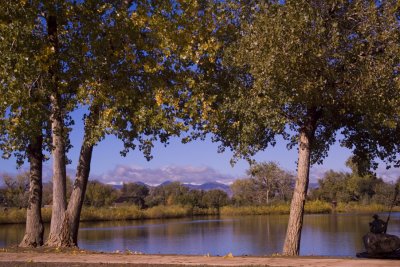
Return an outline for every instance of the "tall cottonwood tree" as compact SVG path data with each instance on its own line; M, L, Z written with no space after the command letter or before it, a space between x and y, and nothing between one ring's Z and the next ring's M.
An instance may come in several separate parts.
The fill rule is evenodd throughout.
M53 161L53 209L49 237L46 243L49 246L76 246L80 214L90 169L91 158L94 145L108 134L114 134L124 142L125 148L123 154L137 146L149 159L153 141L158 139L165 143L170 135L177 134L188 126L175 119L175 114L181 107L185 98L185 93L179 89L189 85L187 79L192 62L196 62L202 48L198 45L202 34L197 31L198 25L203 22L207 5L207 1L136 1L83 1L78 3L74 1L48 1L20 2L37 17L33 24L40 29L43 45L34 51L41 55L40 66L42 71L51 131L51 149ZM82 143L75 180L69 203L66 200L66 151L69 146L68 139L70 112L78 107L87 109L84 119L84 139Z
M396 163L396 155L399 151L398 140L399 136L398 101L400 95L398 72L400 50L399 43L399 26L396 14L398 7L397 1L326 1L318 0L308 1L268 1L253 7L252 18L244 16L232 21L231 25L238 25L237 41L225 43L225 54L215 65L213 75L205 75L207 69L204 65L202 94L209 102L209 109L199 111L202 116L201 123L196 124L198 129L213 133L214 141L220 141L222 147L230 147L237 156L249 157L275 143L276 136L280 135L289 141L289 148L298 146L297 176L283 253L287 255L299 255L304 208L308 186L310 164L321 163L340 132L342 144L352 149L358 157L372 159L376 156Z
M43 51L44 44L41 33L41 24L37 22L36 10L37 4L33 2L29 4L25 1L2 1L0 5L1 12L0 19L0 48L2 52L0 58L1 65L0 72L0 93L1 97L0 106L0 148L3 152L3 157L7 158L14 155L20 167L27 158L30 164L30 185L25 236L19 246L34 247L43 245L43 235L44 229L41 214L42 184L42 169L43 155L42 150L46 148L46 124L48 112L44 82L45 71L41 67L42 60L46 55L37 51Z

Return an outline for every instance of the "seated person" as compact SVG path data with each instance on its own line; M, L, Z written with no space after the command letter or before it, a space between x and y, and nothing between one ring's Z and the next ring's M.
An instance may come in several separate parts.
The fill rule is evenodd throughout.
M384 220L379 219L379 217L376 213L375 215L373 215L374 220L373 221L369 223L370 227L370 232L375 234L379 234L387 232L386 231L386 222L382 221Z

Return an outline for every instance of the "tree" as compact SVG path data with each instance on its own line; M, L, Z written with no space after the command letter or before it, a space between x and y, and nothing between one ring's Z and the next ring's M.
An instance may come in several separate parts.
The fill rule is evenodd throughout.
M48 148L47 136L48 128L47 120L48 110L45 89L45 73L42 67L43 60L46 56L47 51L43 46L43 37L40 33L41 26L34 22L37 18L35 10L39 7L37 1L2 1L0 5L2 12L0 19L0 34L1 38L0 47L3 52L0 57L1 66L0 77L0 90L2 97L0 105L0 148L3 152L3 157L8 158L13 154L17 160L17 166L21 166L27 158L30 164L30 180L29 199L27 209L26 232L20 246L29 247L35 247L43 244L43 233L44 229L41 216L42 178L42 162L44 158L42 150Z
M176 181L177 182L173 182L155 187L151 189L147 198L146 199L146 205L150 206L165 205L174 205L181 204L186 201L186 197L189 191L187 187Z
M238 40L225 48L225 53L216 63L212 77L204 77L209 86L204 90L212 108L202 112L204 118L197 124L199 128L214 135L214 141L220 141L222 147L230 147L237 156L249 157L275 143L276 136L280 135L289 142L289 148L298 145L297 179L292 200L288 227L283 252L286 256L299 254L305 201L309 180L309 169L311 164L320 163L327 154L329 147L336 139L337 131L343 135L342 144L352 149L357 156L372 159L377 155L393 162L399 149L395 139L399 137L398 110L399 89L398 85L399 47L398 43L399 27L396 15L396 1L373 3L369 1L297 1L271 1L253 7L253 17L244 17L238 25ZM220 81L212 78L227 73Z
M258 191L258 189L255 185L253 180L249 179L236 179L230 187L233 193L232 200L236 205L260 205L263 203L259 200L261 200L259 196L262 196L261 192Z
M43 155L42 151L43 141L43 136L39 134L36 138L36 140L32 139L28 147L27 152L29 160L30 166L29 178L30 182L29 187L29 196L27 208L26 224L26 228L24 237L19 246L24 247L35 247L43 245L43 240L44 228L41 214L42 200L42 173Z
M352 200L352 195L348 187L348 182L351 176L347 173L339 172L332 171L334 170L329 170L324 174L323 178L318 180L318 188L312 191L313 197L322 200L332 202L332 201L343 202L347 203Z
M192 189L188 191L186 195L181 198L181 204L184 205L188 205L193 208L196 207L203 208L207 207L206 206L203 200L204 200L205 191L201 190Z
M229 201L229 197L228 197L227 193L219 189L214 189L212 190L207 191L204 193L203 200L204 204L209 208L215 208L219 211L221 207L227 205Z
M376 176L371 169L371 161L367 159L363 158L359 158L358 156L354 156L349 158L346 162L346 166L350 168L352 172L349 176L346 184L347 190L350 194L352 200L357 201L363 200L364 204L369 203L375 192L376 185L383 181Z
M90 170L90 164L94 145L100 141L108 134L114 134L124 142L123 155L138 146L147 159L151 159L151 149L155 140L166 143L170 135L176 135L188 127L175 118L185 96L178 88L187 87L190 62L196 61L197 53L191 50L199 45L192 38L200 39L196 26L202 19L201 10L203 6L196 1L191 2L181 1L140 1L133 3L129 1L83 1L85 2L56 6L49 4L49 14L46 19L49 43L56 63L49 68L53 83L51 94L51 107L53 150L53 210L51 227L47 246L72 246L77 244L79 218ZM84 133L74 186L68 205L66 207L65 186L65 136L68 132L63 123L69 111L78 105L82 105L89 111L84 117ZM64 104L64 99L71 100ZM56 60L65 56L64 60Z
M100 183L102 182L94 181L89 181L87 187L85 198L85 204L89 205L90 206L99 207L108 206L112 204L117 199L119 194L118 193L116 189L114 189L111 185L107 185Z
M386 206L389 207L393 204L395 205L399 203L399 200L394 200L396 184L384 182L383 180L379 179L379 180L375 185L373 191L374 189L374 194L372 197L372 202L375 203L381 204ZM392 202L394 201L395 203Z
M276 196L280 196L282 200L286 200L286 197L291 194L294 183L294 177L289 173L281 169L276 163L272 162L267 163L263 162L251 166L247 173L251 178L253 182L258 188L258 195L265 195L265 202L268 206L271 198Z
M123 196L126 200L127 198L128 203L132 203L136 205L140 208L145 208L145 200L146 198L149 194L149 189L146 185L137 183L124 183L122 189L121 188L122 198Z
M27 207L28 203L29 178L29 173L23 173L25 174L20 174L14 177L7 175L3 175L3 181L5 186L4 193L4 197L6 206L13 207L17 207L21 208L23 207Z
M268 205L272 201L288 201L293 193L294 181L293 175L283 170L274 162L255 163L246 171L249 178L236 180L231 186L233 194L233 201L238 205Z

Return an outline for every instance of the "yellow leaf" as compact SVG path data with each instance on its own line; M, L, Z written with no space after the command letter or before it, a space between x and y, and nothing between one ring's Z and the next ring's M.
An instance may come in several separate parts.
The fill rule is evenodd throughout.
M161 106L163 103L164 102L162 92L158 91L155 96L155 99L158 106Z
M229 253L222 258L233 258L234 257L232 253L231 252Z

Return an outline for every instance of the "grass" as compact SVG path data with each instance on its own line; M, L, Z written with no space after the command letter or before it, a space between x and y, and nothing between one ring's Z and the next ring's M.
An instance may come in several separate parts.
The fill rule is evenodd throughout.
M206 209L194 208L187 206L171 205L173 206L158 206L143 210L133 205L128 206L112 207L102 207L98 208L92 207L83 207L81 217L81 221L102 221L125 220L157 219L168 218L178 218L202 215L218 215L218 211L215 209ZM25 223L26 217L26 209L12 208L8 208L7 211L0 211L0 224ZM42 218L44 222L50 222L51 216L51 208L42 208Z
M279 214L289 214L290 208L290 203L282 203L280 204L276 204L268 206L246 206L240 207L226 206L221 209L221 215L256 215ZM305 213L328 213L332 212L332 208L330 204L325 202L319 201L310 201L306 202L305 209Z
M287 202L268 206L241 206L243 207L228 206L222 207L218 213L218 209L208 209L194 208L187 206L171 205L173 206L158 206L143 210L134 205L128 206L94 208L96 207L83 207L80 221L102 221L125 220L159 219L166 218L179 218L203 215L257 215L280 214L289 214L290 206ZM330 203L319 201L307 201L305 207L305 213L329 213L333 212L346 213L352 212L365 213L381 212L388 211L389 207L377 204L363 205L354 202L346 203L339 203L334 210ZM26 209L10 208L6 211L0 211L0 224L25 223L26 215ZM51 208L42 208L42 217L44 222L50 222L51 212ZM400 206L393 207L393 211L400 211Z

